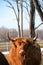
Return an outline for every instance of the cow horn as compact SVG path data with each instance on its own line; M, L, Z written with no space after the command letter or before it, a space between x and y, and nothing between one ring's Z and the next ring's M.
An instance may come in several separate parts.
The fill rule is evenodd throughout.
M10 38L9 34L9 32L7 35L8 39L12 41L14 39Z
M38 37L38 32L37 35L33 38L33 42L34 40L35 42Z

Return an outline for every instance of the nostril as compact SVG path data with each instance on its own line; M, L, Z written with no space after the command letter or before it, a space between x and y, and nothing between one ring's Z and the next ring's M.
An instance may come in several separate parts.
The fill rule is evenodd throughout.
M20 53L23 57L25 54L24 50L20 50L19 53L19 55Z

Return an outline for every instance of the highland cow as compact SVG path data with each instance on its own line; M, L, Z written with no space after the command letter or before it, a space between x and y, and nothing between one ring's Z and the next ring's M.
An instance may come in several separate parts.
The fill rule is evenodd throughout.
M26 38L20 38L12 39L8 36L9 39L11 44L12 44L12 48L11 48L8 56L9 62L10 65L40 65L41 61L41 52L39 44L38 44L35 42L36 38L33 39L29 38L30 39Z
M7 60L4 55L0 52L0 65L9 65L8 61Z

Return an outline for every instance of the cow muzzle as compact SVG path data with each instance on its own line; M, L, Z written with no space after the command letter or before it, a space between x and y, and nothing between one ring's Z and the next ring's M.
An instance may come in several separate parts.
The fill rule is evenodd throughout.
M20 50L19 53L22 57L23 56L25 55L25 51L24 50Z

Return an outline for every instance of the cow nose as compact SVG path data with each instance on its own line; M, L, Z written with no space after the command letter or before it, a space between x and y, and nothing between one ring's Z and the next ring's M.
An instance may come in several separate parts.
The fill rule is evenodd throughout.
M23 57L25 54L24 50L20 50L19 53L19 55L20 53Z

